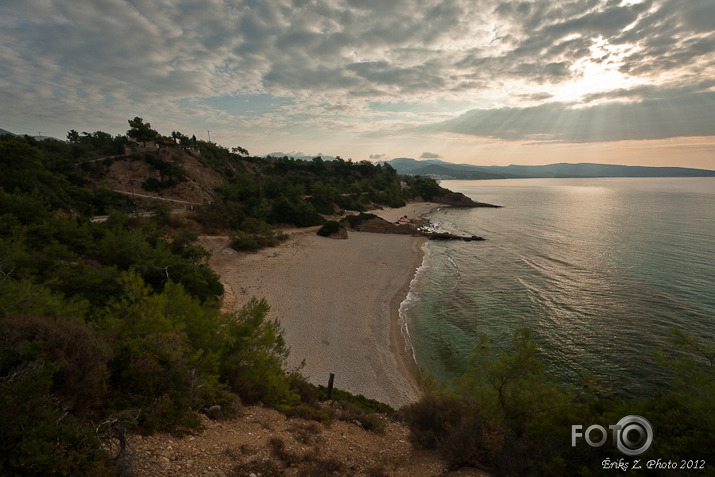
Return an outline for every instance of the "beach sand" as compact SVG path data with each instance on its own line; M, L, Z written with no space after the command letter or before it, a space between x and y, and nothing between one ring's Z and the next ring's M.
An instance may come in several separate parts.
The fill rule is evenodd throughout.
M287 369L296 369L304 359L306 365L301 371L312 383L327 385L330 373L335 373L335 386L398 407L416 401L420 393L415 380L416 366L400 332L398 309L408 292L410 283L422 261L421 247L426 239L403 235L350 232L347 240L324 238L311 230L291 234L291 238L280 246L253 253L233 253L216 239L206 239L203 245L214 252L210 264L220 275L225 288L224 307L230 311L238 309L253 297L265 298L271 307L269 317L280 321L291 352ZM414 203L402 208L370 211L392 222L404 215L415 218L439 206L431 203Z

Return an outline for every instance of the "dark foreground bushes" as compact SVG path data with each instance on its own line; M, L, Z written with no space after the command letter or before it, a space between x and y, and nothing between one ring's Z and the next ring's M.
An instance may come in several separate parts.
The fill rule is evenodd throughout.
M261 402L284 410L300 401L299 395L283 367L287 353L279 324L267 319L268 305L262 300L254 299L238 313L225 314L189 295L180 284L169 282L160 293L147 286L137 272L122 274L121 292L91 324L75 318L31 315L8 315L0 318L0 475L108 475L114 462L96 431L97 424L129 410L137 418L126 424L141 432L149 433L161 430L180 433L200 428L199 410L220 404L223 415L231 415L235 395L245 402ZM50 294L35 296L35 300L57 300ZM48 309L52 303L36 304L36 309ZM0 290L9 283L0 283Z
M0 460L0 475L35 475L39 476L72 475L93 476L112 475L112 464L108 455L103 451L101 444L89 422L81 420L70 412L70 404L52 395L53 378L56 368L52 363L39 358L16 366L0 380Z
M414 444L422 448L436 448L441 449L450 466L459 467L467 465L497 467L504 450L505 440L505 430L498 423L484 419L475 403L461 397L429 393L418 402L402 409L401 414L412 430L411 436Z
M488 344L484 338L477 346L469 369L452 387L429 391L419 402L402 409L400 413L410 427L413 442L419 447L439 449L451 467L472 466L485 468L497 475L515 476L528 475L573 476L612 475L614 470L603 463L625 461L630 465L638 458L645 471L648 461L676 462L678 468L682 460L703 461L702 475L715 475L714 454L711 444L715 420L712 411L715 407L715 372L712 359L715 349L677 330L673 331L673 350L661 352L662 361L674 371L672 388L647 399L624 399L599 393L588 375L583 387L566 389L556 385L552 377L545 372L528 329L514 333L511 350L497 356L491 354ZM630 414L645 417L653 427L654 437L651 446L640 455L630 457L622 453L613 445L610 430L604 446L592 447L582 437L572 446L572 425L581 425L581 431L596 423L606 429ZM656 475L692 475L687 468L669 469ZM601 435L596 433L590 437L598 441Z

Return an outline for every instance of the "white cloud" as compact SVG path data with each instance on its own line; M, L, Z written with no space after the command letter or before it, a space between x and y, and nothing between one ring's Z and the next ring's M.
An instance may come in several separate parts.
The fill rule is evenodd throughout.
M643 122L627 131L634 138L676 134L714 133L707 128L686 119L701 114L698 99L709 98L715 76L715 9L711 0L622 2L613 0L531 1L396 0L388 2L375 0L208 0L201 2L186 0L5 0L0 6L0 103L14 124L56 129L126 128L126 118L141 114L155 124L168 124L173 128L216 129L257 139L283 134L319 138L327 133L389 137L416 125L438 124L454 132L500 137L552 134L560 140L584 140L574 134L545 131L546 125L529 127L524 118L541 117L542 112L575 118L578 102L582 111L618 112L602 103L629 101ZM208 99L259 94L291 98L290 104L242 115ZM463 117L464 106L437 114L424 110L379 111L369 106L375 102L409 104L460 103L483 106ZM651 99L669 100L677 82L681 125L666 128L653 112ZM501 121L499 128L487 128L493 120ZM479 125L465 127L465 117ZM596 117L581 112L581 121ZM616 137L616 132L593 137Z

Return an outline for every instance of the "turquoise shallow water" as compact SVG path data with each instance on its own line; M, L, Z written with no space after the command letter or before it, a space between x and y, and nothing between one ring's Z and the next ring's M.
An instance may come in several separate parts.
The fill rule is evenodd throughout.
M665 383L665 374L651 353L666 343L669 328L676 326L707 341L715 338L715 178L599 178L595 179L532 179L485 181L445 181L442 185L481 201L505 206L499 209L441 209L431 214L430 221L443 230L484 236L486 242L428 242L424 262L401 309L420 366L440 378L452 378L463 371L475 340L482 332L492 340L497 350L504 348L517 327L531 327L548 369L566 383L574 383L585 369L594 371L608 390L625 395L641 394Z

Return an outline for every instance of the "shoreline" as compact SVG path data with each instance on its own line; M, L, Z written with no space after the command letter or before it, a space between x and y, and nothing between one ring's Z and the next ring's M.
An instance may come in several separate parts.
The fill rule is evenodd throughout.
M397 357L403 372L410 382L418 397L422 397L423 391L421 384L421 375L419 365L416 361L413 344L408 341L408 337L403 332L401 320L400 311L402 304L407 298L411 290L412 284L420 267L418 267L402 289L394 297L390 305L390 319L391 325L390 329L392 344L394 347L393 351ZM421 238L413 245L424 262L424 253L422 250L423 245L427 242L427 238ZM409 332L406 322L405 326Z
M418 265L414 270L411 277L395 295L390 305L391 336L394 352L402 368L402 372L409 380L418 397L422 397L423 391L421 382L422 378L419 364L416 360L414 346L403 333L400 312L403 303L407 299L419 270L424 264L426 253L423 248L429 239L425 237L419 237L413 242L413 247L420 260ZM437 209L445 206L445 204L430 202L414 202L400 208L386 208L368 211L389 222L393 222L402 216L413 217L418 221L424 220L425 216ZM405 323L406 328L409 335L409 326Z
M325 385L331 372L336 375L335 387L366 396L398 408L418 400L421 395L418 367L402 333L399 310L407 296L416 273L424 261L423 246L426 238L397 234L378 234L351 231L347 240L320 237L312 230L295 230L288 241L275 248L264 249L255 253L237 253L227 247L226 237L202 237L202 244L211 251L210 265L218 273L225 288L224 311L237 311L253 297L266 299L271 308L268 318L279 320L291 353L287 362L287 370L297 369L305 359L305 366L301 371L312 383ZM411 203L407 207L369 211L393 222L401 216L418 217L444 205L432 203Z

